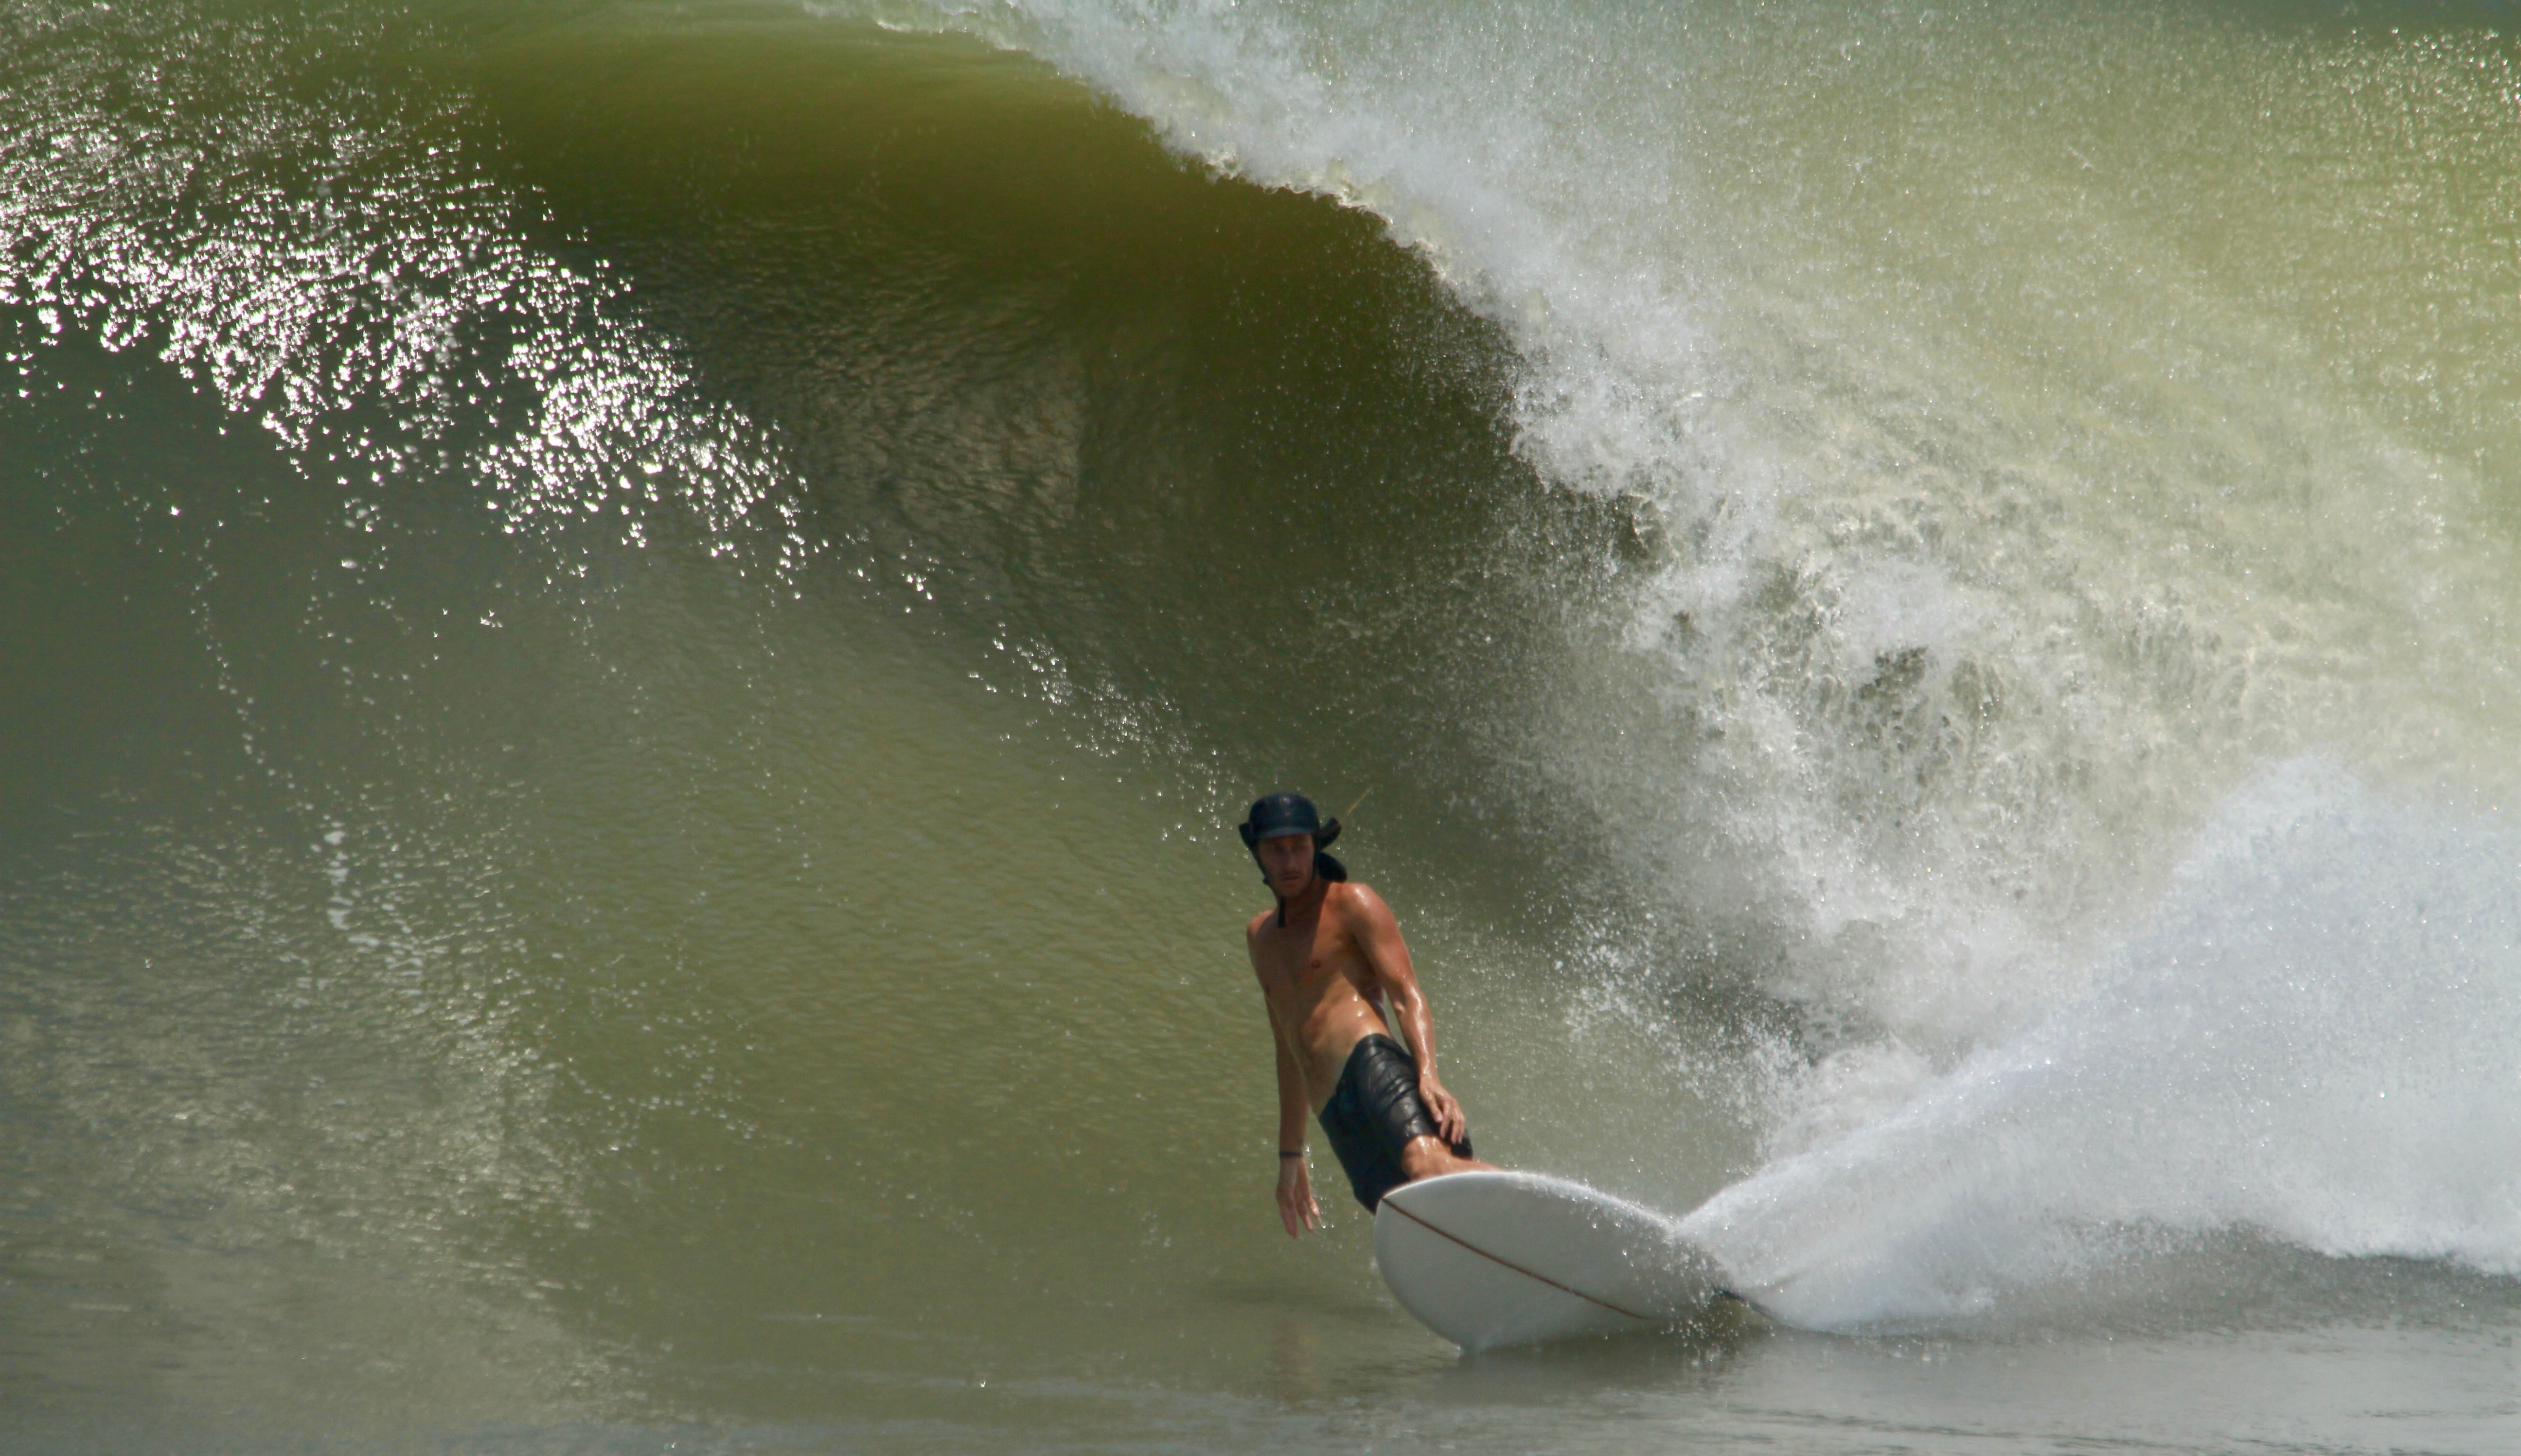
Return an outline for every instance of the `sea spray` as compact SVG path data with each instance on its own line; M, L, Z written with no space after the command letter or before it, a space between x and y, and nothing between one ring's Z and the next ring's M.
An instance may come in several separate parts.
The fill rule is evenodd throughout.
M2498 1276L2521 1272L2521 1033L2501 1011L2521 999L2521 896L2510 835L2466 815L2368 790L2331 765L2303 760L2267 774L2228 799L2205 829L2149 924L2104 958L2090 988L2019 1039L1976 1053L1885 1119L1762 1169L1695 1210L1684 1223L1765 1305L1797 1323L1823 1329L1914 1328L1996 1313L2006 1294L2040 1300L2043 1286L2090 1281L2132 1250L2156 1254L2238 1232L2328 1256L2439 1260ZM2204 1261L2190 1275L2209 1298L2220 1276Z

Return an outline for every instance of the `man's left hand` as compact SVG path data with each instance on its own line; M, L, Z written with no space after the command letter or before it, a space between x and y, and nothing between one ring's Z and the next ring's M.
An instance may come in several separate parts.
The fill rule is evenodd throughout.
M1419 1081L1420 1096L1437 1124L1441 1137L1448 1146L1457 1145L1466 1139L1467 1121L1456 1101L1431 1071L1422 1074Z

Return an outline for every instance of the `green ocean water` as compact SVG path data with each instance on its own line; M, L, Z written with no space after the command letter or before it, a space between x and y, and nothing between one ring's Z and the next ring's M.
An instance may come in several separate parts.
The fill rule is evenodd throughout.
M2510 8L1536 6L31 3L0 18L0 1413L10 1450L2496 1450L2521 1429L2521 1039L2513 624L2521 599L2521 52ZM1587 1179L1674 1212L1783 1312L1664 1338L1462 1359L1389 1300L1356 1207L1301 1245L1276 1230L1269 1046L1235 931L1261 899L1230 826L1252 795L1292 786L1352 814L1343 852L1402 913L1483 1156Z

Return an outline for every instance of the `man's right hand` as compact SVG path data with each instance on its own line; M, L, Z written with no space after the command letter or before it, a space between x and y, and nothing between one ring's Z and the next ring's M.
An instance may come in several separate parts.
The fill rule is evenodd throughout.
M1321 1211L1312 1192L1306 1160L1300 1158L1282 1158L1280 1163L1276 1199L1285 1228L1291 1238L1299 1237L1306 1228L1317 1229L1321 1226Z

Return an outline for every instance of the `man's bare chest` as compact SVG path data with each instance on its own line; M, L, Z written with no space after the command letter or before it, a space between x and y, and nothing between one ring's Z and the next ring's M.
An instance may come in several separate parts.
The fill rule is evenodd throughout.
M1309 1008L1327 997L1370 994L1371 966L1350 937L1326 930L1310 934L1284 934L1272 943L1263 943L1261 960L1264 976L1274 995L1283 996L1291 1009Z

